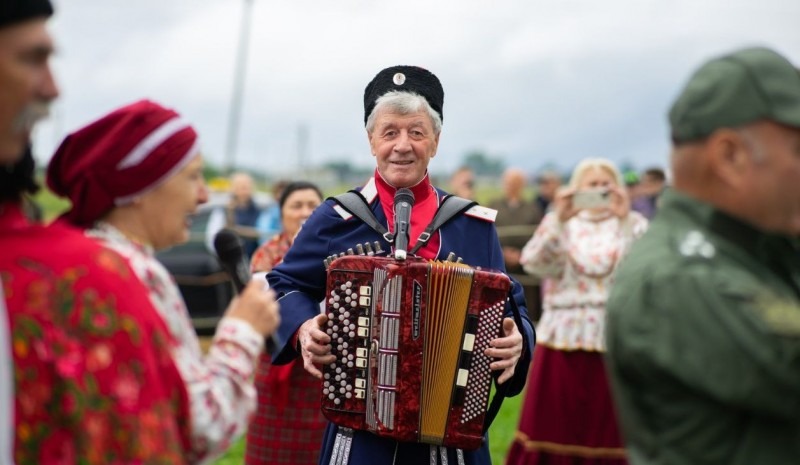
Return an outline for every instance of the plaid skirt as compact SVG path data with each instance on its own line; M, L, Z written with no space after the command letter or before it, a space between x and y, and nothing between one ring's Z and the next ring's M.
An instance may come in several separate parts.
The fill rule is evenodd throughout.
M322 443L322 438L327 422L321 412L321 382L306 372L301 361L295 361L288 365L272 367L269 355L262 354L256 373L255 383L258 395L258 404L256 412L248 428L246 443L245 463L249 465L266 464L287 464L308 465L317 463Z
M561 351L537 345L535 352L519 427L507 457L506 465L623 465L627 463L624 447L620 436L614 407L606 374L602 353L579 351Z

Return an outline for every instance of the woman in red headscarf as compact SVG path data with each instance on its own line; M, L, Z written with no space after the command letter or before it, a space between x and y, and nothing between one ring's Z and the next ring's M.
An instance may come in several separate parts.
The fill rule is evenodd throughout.
M34 158L27 146L32 125L58 93L48 61L53 45L45 24L53 9L48 0L1 0L0 11L0 281L0 464L54 465L183 464L183 423L187 395L168 350L166 329L150 303L146 291L122 257L89 239L80 231L63 224L45 226L32 222L24 215L23 198L37 189Z
M48 182L51 190L72 200L72 208L64 217L72 223L89 229L89 234L126 258L139 278L148 288L152 302L167 325L174 340L171 349L172 357L188 389L191 441L187 455L189 463L203 461L226 449L239 434L243 433L257 400L251 378L266 335L272 334L278 323L277 307L272 294L263 292L262 284L252 283L231 305L219 325L208 356L204 357L179 290L167 271L155 258L154 251L188 241L191 218L198 205L206 201L207 192L202 173L203 161L198 151L197 136L193 128L173 111L145 100L121 108L71 134L64 140L51 161L48 171Z
M317 463L326 422L321 412L321 382L306 372L301 363L291 362L285 365L273 366L269 354L263 354L259 362L255 380L259 400L257 410L247 432L246 465L273 464L293 464L300 465ZM303 223L323 200L322 194L316 185L301 180L287 185L280 196L279 203L282 231L257 249L252 258L251 268L252 272L269 272L280 263L292 244Z

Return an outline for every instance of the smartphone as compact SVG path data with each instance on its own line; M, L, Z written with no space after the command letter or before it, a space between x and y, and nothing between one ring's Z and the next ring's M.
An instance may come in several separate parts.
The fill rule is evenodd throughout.
M588 190L584 191L579 191L573 194L572 201L573 206L578 209L592 209L604 207L609 207L611 204L611 191L607 190Z

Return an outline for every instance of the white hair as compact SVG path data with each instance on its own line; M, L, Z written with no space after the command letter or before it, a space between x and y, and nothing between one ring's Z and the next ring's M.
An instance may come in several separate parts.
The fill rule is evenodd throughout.
M617 186L624 186L624 179L614 163L608 159L598 158L589 158L581 161L573 171L569 184L571 187L576 188L579 186L582 179L589 170L594 169L599 169L605 171L611 175L615 181Z
M374 107L367 120L366 127L368 133L372 132L374 128L376 116L380 110L388 109L393 113L401 115L408 115L423 110L427 112L431 119L435 135L440 134L442 126L442 120L439 114L433 109L425 98L415 93L404 91L391 91L378 98Z

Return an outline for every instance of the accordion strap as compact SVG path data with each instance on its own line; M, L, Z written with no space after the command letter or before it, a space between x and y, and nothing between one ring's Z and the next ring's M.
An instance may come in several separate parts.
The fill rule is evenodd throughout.
M390 232L379 222L370 208L368 203L361 193L354 190L353 190L328 198L336 202L343 208L360 219L383 237L391 245L394 241L394 235Z
M432 236L434 232L440 228L455 216L467 210L478 203L456 196L450 195L443 199L432 221L423 232L419 236L415 245L409 252L411 254L416 254L418 250L425 246Z
M478 203L456 196L450 195L443 199L431 222L419 236L415 245L408 253L415 254L428 243L435 232L454 217L472 207ZM379 222L370 208L368 203L360 192L353 190L329 198L337 203L347 211L360 219L383 237L391 245L394 241L394 234L390 232Z
M495 393L487 410L485 418L483 432L486 433L494 420L500 409L503 400L507 397L508 387L511 383L510 379L502 384L496 385ZM520 332L523 336L523 344L525 344L525 333L519 308L513 296L510 296L509 300L514 320Z

